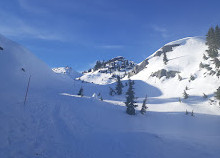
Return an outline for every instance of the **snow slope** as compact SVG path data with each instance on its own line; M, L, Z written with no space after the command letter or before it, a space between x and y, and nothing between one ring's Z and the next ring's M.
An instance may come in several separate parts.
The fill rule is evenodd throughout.
M0 45L4 50L0 52L0 72L1 76L0 101L0 158L14 157L19 158L29 157L40 158L67 158L71 157L82 158L107 157L130 158L159 157L168 158L184 157L195 158L199 157L204 158L208 157L215 158L219 157L220 139L220 117L211 111L210 114L198 113L193 117L184 113L184 109L180 110L175 98L164 98L164 94L165 90L155 85L148 84L144 77L135 81L136 90L136 94L139 98L138 103L140 105L146 91L149 95L149 109L146 115L142 115L138 112L136 116L130 116L125 113L124 100L124 94L127 87L123 88L123 96L108 96L109 86L115 87L115 83L108 85L97 85L80 81L75 81L68 78L61 78L57 75L45 64L28 51L19 45L1 36L0 37ZM32 77L26 106L23 101L29 75L32 75ZM101 93L105 101L101 101L96 98L92 97L93 93ZM81 86L84 88L84 97L75 96ZM162 108L172 108L166 111ZM177 107L175 109L169 106ZM21 69L24 68L25 72Z
M163 63L163 55L159 56L155 56L156 52L147 59L149 63L142 71L131 77L132 80L140 80L161 90L162 94L160 97L162 101L169 100L174 103L172 103L164 109L162 105L158 105L160 110L165 111L172 111L172 109L175 111L184 111L188 108L190 111L194 109L195 111L203 113L215 114L219 115L220 113L218 104L210 106L209 99L214 99L214 93L219 86L220 82L219 78L215 75L208 75L208 71L205 69L201 69L199 66L201 62L204 62L203 56L206 52L207 47L205 44L204 38L200 37L189 37L169 43L166 45L180 44L178 47L174 47L172 51L166 53L168 60L167 66ZM178 71L179 73L173 78L166 78L166 76L162 77L163 78L152 77L152 74L162 69L169 71ZM189 87L186 91L189 95L189 99L183 99L183 93L186 87ZM183 101L182 106L174 106L178 103L179 97ZM191 75L195 76L195 80L189 81ZM209 97L207 99L203 98L203 92ZM183 78L180 82L178 79L178 74ZM212 61L204 61L207 62L212 66Z

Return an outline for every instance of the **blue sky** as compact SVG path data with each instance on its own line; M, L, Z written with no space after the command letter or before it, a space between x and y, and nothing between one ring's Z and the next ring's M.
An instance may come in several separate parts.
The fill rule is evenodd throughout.
M9 0L1 0L0 20L1 18L0 33L13 40L23 45L33 52L37 56L44 61L51 67L56 67L68 65L79 71L87 69L93 65L96 60L107 60L116 56L123 56L138 63L140 62L165 44L171 41L190 36L204 36L210 26L214 26L220 23L220 0L187 0L183 1L175 0Z

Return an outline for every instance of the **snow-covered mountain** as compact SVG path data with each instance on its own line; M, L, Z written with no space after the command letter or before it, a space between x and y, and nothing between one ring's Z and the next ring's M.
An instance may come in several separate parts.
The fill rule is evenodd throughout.
M65 67L60 67L52 68L53 71L59 75L60 75L65 78L66 77L71 77L69 78L74 79L82 76L82 74L72 69L72 67L67 66Z
M117 56L119 57L116 57L107 61L102 61L104 62L97 61L95 66L93 67L95 68L89 69L90 70L84 72L82 77L78 78L81 80L92 83L99 84L109 84L115 82L118 75L121 78L125 77L128 73L132 71L132 70L136 64L132 61L130 61L121 56Z
M206 51L208 48L203 37L189 37L169 43L167 44L135 67L133 72L129 74L133 80L141 80L149 84L159 88L162 92L164 97L183 98L183 93L185 89L189 96L189 100L204 100L203 95L207 95L209 99L214 99L214 93L219 86L220 86L220 82L218 74L219 70L215 65L212 58L204 59L204 56L208 57ZM165 52L168 60L167 64L164 63L164 54Z
M41 158L46 157L58 158L62 157L67 158L71 157L84 158L100 157L111 158L142 158L146 157L181 158L205 158L209 157L214 158L218 158L220 154L219 148L220 146L220 108L216 105L210 105L208 99L202 98L202 93L208 94L208 98L213 98L213 93L219 85L219 81L216 74L211 73L211 69L216 72L212 59L203 60L203 54L207 48L203 39L199 38L189 38L170 43L169 45L176 44L170 50L170 46L162 48L144 61L128 71L129 77L135 81L135 94L138 98L136 103L138 106L136 115L132 116L126 114L126 108L124 104L127 86L124 87L122 95L109 96L109 86L116 87L114 81L108 78L103 82L100 81L101 85L84 82L77 80L73 80L68 77L61 77L55 73L43 62L37 58L30 52L21 46L0 35L0 72L1 76L0 97L0 158L14 157L18 158L31 157ZM143 99L147 93L148 97L147 103L148 109L146 115L139 114ZM187 85L188 87L189 98L180 103L178 99ZM28 80L31 75L31 80L26 104L24 104L24 98ZM166 66L163 61L163 53L160 52L166 52L168 61ZM194 115L185 115L186 108L189 112L194 109ZM77 95L80 88L84 89L82 97ZM79 78L87 78L92 72L83 74L85 75ZM127 82L128 76L123 77L123 83ZM92 73L107 74L104 72L99 72L97 70ZM95 93L101 95L97 97L92 97ZM188 82L191 75L195 77ZM179 80L178 75L181 75L182 81ZM109 70L106 68L100 68L100 70ZM102 95L103 101L98 99ZM114 73L120 73L117 69ZM95 80L99 80L98 75ZM201 61L203 65L201 69Z

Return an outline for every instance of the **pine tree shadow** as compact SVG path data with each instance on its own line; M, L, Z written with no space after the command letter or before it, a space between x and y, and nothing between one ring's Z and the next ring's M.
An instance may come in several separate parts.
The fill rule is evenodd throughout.
M201 103L209 100L207 99L213 96L213 94L209 94L211 95L206 95L209 97L205 98L202 96L188 96L190 97L186 99L180 98L182 103L191 104L196 104ZM159 104L174 103L174 102L179 103L179 97L167 98L159 98L149 97L148 102L150 104ZM141 100L138 101L141 102Z

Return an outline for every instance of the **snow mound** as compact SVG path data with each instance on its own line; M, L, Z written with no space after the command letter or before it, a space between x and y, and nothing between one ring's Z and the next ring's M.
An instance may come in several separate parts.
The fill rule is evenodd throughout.
M59 75L60 75L65 78L66 77L71 77L69 78L74 79L82 76L82 74L74 70L70 67L66 66L67 67L62 67L52 68L53 71Z

